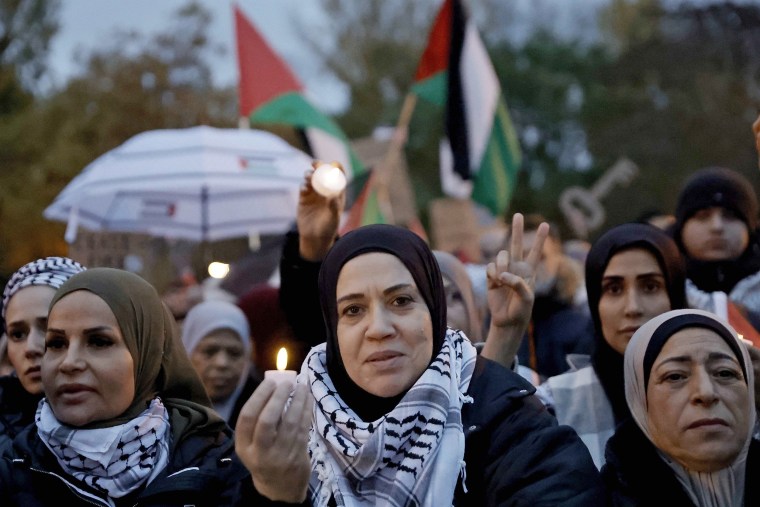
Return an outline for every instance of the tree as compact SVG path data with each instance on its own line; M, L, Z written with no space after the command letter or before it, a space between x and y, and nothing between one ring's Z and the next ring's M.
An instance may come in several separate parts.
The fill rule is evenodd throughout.
M706 165L725 165L740 170L756 181L757 159L749 126L757 116L760 87L758 83L760 36L759 6L716 2L667 6L658 0L614 0L590 19L600 26L578 24L574 33L560 35L551 15L559 6L550 2L534 2L522 8L490 0L469 2L495 64L523 149L523 169L511 211L538 211L562 224L563 218L557 205L560 192L570 185L591 186L601 173L623 155L635 161L641 172L630 188L614 190L607 200L608 219L604 227L635 219L651 205L671 212L680 182L692 171ZM355 4L338 0L323 0L339 42L324 49L328 69L350 86L352 101L349 110L339 118L350 137L364 135L377 123L393 123L398 114L401 99L408 87L438 3L422 5L410 12L393 2ZM437 176L437 147L441 126L429 119L424 123L412 123L411 128L426 134L414 139L407 152L410 164L428 177L415 179L418 202L426 203ZM511 36L527 25L524 37Z
M524 166L512 210L527 211L542 209L555 219L560 218L556 203L558 192L565 186L577 182L589 174L577 172L578 166L585 171L591 167L583 127L580 123L580 104L571 96L583 88L580 83L592 77L594 68L605 55L600 51L589 51L587 46L573 41L563 41L551 34L547 13L551 5L538 2L527 11L517 9L513 4L489 0L469 3L473 17L486 30L482 32L501 82L517 132L530 132L534 137L523 135ZM366 135L378 124L393 125L398 117L402 101L410 86L440 2L405 2L368 2L360 3L337 0L323 0L322 4L332 22L331 28L337 42L321 46L326 68L344 82L350 90L351 105L338 119L350 137ZM410 128L415 134L410 140L406 152L410 167L416 168L412 175L421 216L425 219L427 202L439 195L438 148L443 129L443 115L430 105L418 100ZM527 41L515 41L512 34L525 25L537 27Z
M596 70L608 57L607 53L596 46L587 46L576 41L562 41L549 32L541 30L536 32L522 45L517 46L506 39L494 47L493 52L496 71L501 77L511 115L521 134L521 145L523 156L523 168L509 213L534 211L541 213L562 227L563 218L557 205L559 194L567 187L573 185L586 185L592 181L596 162L594 156L589 150L589 140L582 118L582 111L587 99L587 90L593 86Z
M22 194L28 198L19 203L18 185L14 186L10 183L16 168L29 163L19 147L21 118L33 107L36 84L45 72L50 40L58 29L57 19L60 3L52 0L0 0L0 150L2 165L0 176L0 220L7 229L12 225L8 222L17 213L22 215L29 210L30 199L24 188ZM3 247L0 251L0 259L5 259L11 242L5 240L0 243ZM6 212L10 208L15 208L12 213Z
M625 23L607 27L618 54L598 68L583 111L583 120L589 136L591 149L598 160L610 162L621 153L639 163L641 175L628 190L615 193L611 199L621 205L610 210L609 224L632 219L648 203L654 202L664 211L674 210L678 189L683 181L691 172L708 165L727 166L744 173L758 189L757 159L751 127L760 107L760 90L758 83L760 64L760 6L718 2L699 5L685 4L673 10L665 9L657 0L642 0L638 2L614 2L606 19L626 19ZM626 15L616 15L621 8Z
M0 234L3 246L1 270L10 272L30 259L53 254L65 254L67 248L63 242L64 225L46 221L41 214L44 209L73 177L92 160L142 131L161 128L178 128L206 124L217 126L233 126L236 118L236 99L234 89L215 89L204 55L211 50L206 34L211 16L197 4L191 3L177 12L173 25L164 33L147 40L137 35L124 33L115 34L113 40L86 58L81 74L69 81L64 88L37 102L32 110L15 120L0 132L5 142L15 146L15 156L6 164L0 177L3 199L0 203Z
M314 31L304 27L300 31L304 36L304 41L323 59L326 69L340 80L349 88L350 106L335 118L350 138L370 135L376 126L395 124L404 98L410 87L418 61L426 42L426 35L438 5L431 0L410 2L402 0L386 0L382 2L357 2L350 0L320 0L322 8L329 19L334 40L326 42L314 35ZM303 25L303 20L295 20Z
M58 30L57 20L61 2L54 0L0 0L0 73L2 80L0 91L0 113L4 112L9 105L5 100L7 91L5 87L12 83L28 91L36 91L36 83L46 70L46 60L51 39Z

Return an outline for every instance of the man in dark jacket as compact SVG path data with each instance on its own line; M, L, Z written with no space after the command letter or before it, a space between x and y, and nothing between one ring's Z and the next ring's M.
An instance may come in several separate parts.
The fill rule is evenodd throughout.
M566 358L568 354L590 355L593 347L593 324L584 298L583 269L578 263L563 253L561 240L557 227L552 225L543 247L542 257L536 275L535 298L528 332L518 351L519 364L532 368L543 378L559 375L571 368ZM532 247L538 225L546 220L539 215L534 214L525 216L525 228L523 244L527 251Z

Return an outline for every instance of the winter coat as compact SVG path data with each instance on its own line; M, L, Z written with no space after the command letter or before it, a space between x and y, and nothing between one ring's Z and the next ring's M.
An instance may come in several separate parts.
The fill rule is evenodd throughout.
M599 474L586 447L572 428L558 424L534 394L535 388L517 374L485 358L478 357L475 371L468 392L475 402L464 405L462 413L465 436L466 487L469 492L465 495L460 481L455 500L456 506L607 506L605 493Z
M567 359L568 354L590 354L593 349L593 324L588 309L560 299L554 294L543 296L537 296L533 307L531 323L526 337L522 340L518 353L519 362L536 370L542 378L548 378L565 372L570 369Z
M586 448L574 430L567 426L560 426L533 394L535 388L517 374L488 359L478 357L475 370L468 392L475 402L463 406L462 419L465 436L466 479L460 478L455 494L454 505L458 507L473 506L492 507L521 506L532 507L549 506L584 507L607 506L607 497L600 476ZM257 506L290 505L259 498ZM300 505L311 505L308 500Z
M543 379L566 372L571 368L566 359L567 354L591 354L594 342L593 336L594 327L586 300L579 301L581 295L585 296L582 268L570 258L563 256L560 261L556 279L552 288L546 294L536 294L531 315L530 327L518 350L518 356L520 364L530 367L536 371Z
M302 258L299 253L299 235L297 231L289 231L286 235L279 266L280 272L280 279L279 302L287 322L293 333L295 350L289 350L289 364L300 366L311 348L326 341L326 331L319 302L318 277L322 262L318 261L314 262Z
M20 381L16 375L0 376L0 447L4 440L11 440L27 426L33 423L38 403L42 395L34 395L25 390Z
M234 453L234 443L230 429L210 434L202 432L192 433L178 443L172 442L169 459L166 468L144 488L119 499L106 500L96 491L63 471L56 459L39 437L35 425L30 425L12 441L6 441L0 449L0 505L5 507L82 506L215 506L256 505L251 502L254 492L250 475ZM175 419L174 412L170 412L170 421Z
M234 429L241 410L244 405L248 400L260 383L258 379L250 375L237 397L229 418L228 424Z
M695 507L682 487L673 472L658 455L655 447L644 435L634 421L630 420L621 424L615 434L608 442L606 452L606 463L602 469L602 477L609 491L612 507L645 507L656 506L679 507ZM760 486L755 478L760 475L760 442L753 439L750 445L747 462L744 506L760 506Z

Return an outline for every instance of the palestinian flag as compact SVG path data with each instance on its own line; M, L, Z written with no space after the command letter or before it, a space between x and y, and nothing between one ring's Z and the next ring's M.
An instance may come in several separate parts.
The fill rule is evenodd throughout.
M313 157L329 162L336 161L341 163L345 169L350 180L353 176L363 173L365 170L348 143L348 139L335 122L315 108L304 96L302 85L281 58L274 52L236 4L234 10L239 77L239 92L240 116L249 120L251 124L279 124L291 126L300 130L307 145L307 149Z
M440 150L441 188L446 195L459 198L469 198L483 206L496 216L501 216L505 213L515 186L521 161L519 144L498 80L487 52L474 24L468 19L460 0L446 0L436 18L414 80L412 91L419 97L445 108L445 137L442 141Z
M374 171L370 170L365 174L355 179L347 189L347 201L352 201L351 205L347 204L348 210L342 222L339 232L341 236L354 229L363 225L382 223L388 223L382 212L377 192L375 175Z

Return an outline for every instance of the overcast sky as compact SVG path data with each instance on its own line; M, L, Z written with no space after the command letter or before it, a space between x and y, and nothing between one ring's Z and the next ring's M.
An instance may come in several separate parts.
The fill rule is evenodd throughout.
M346 89L326 72L319 59L300 43L302 39L295 31L293 16L314 28L329 27L329 22L318 8L318 0L198 0L211 14L213 19L209 34L213 43L226 48L226 56L211 61L215 82L220 85L235 85L237 81L237 66L234 42L233 4L237 3L275 50L283 57L303 83L311 100L326 112L336 112L346 105ZM79 70L74 58L77 48L87 53L107 42L111 33L116 30L132 30L148 35L166 31L171 24L173 14L191 0L63 0L61 4L60 30L53 41L50 62L53 84L60 85ZM537 20L561 36L593 36L595 29L594 11L610 0L502 0L511 2L520 14L520 21L514 25L513 36L518 42L530 32L531 23ZM665 0L668 4L691 3L703 3L708 0ZM757 0L733 0L738 3L750 3Z
M213 43L223 46L227 52L225 57L215 59L212 64L215 82L221 85L236 85L238 73L234 43L233 3L237 3L257 28L275 49L288 63L307 88L307 92L316 103L327 109L338 109L343 101L342 88L337 82L325 82L325 75L317 60L304 48L298 44L299 37L294 32L292 17L307 15L310 23L320 23L320 14L314 8L313 0L209 0L198 0L213 16L209 34ZM103 44L114 30L133 30L145 34L159 33L169 28L174 13L190 0L64 0L61 7L60 30L53 41L50 62L54 83L60 85L80 70L74 58L78 49L86 53ZM314 91L316 80L320 86L319 94Z

